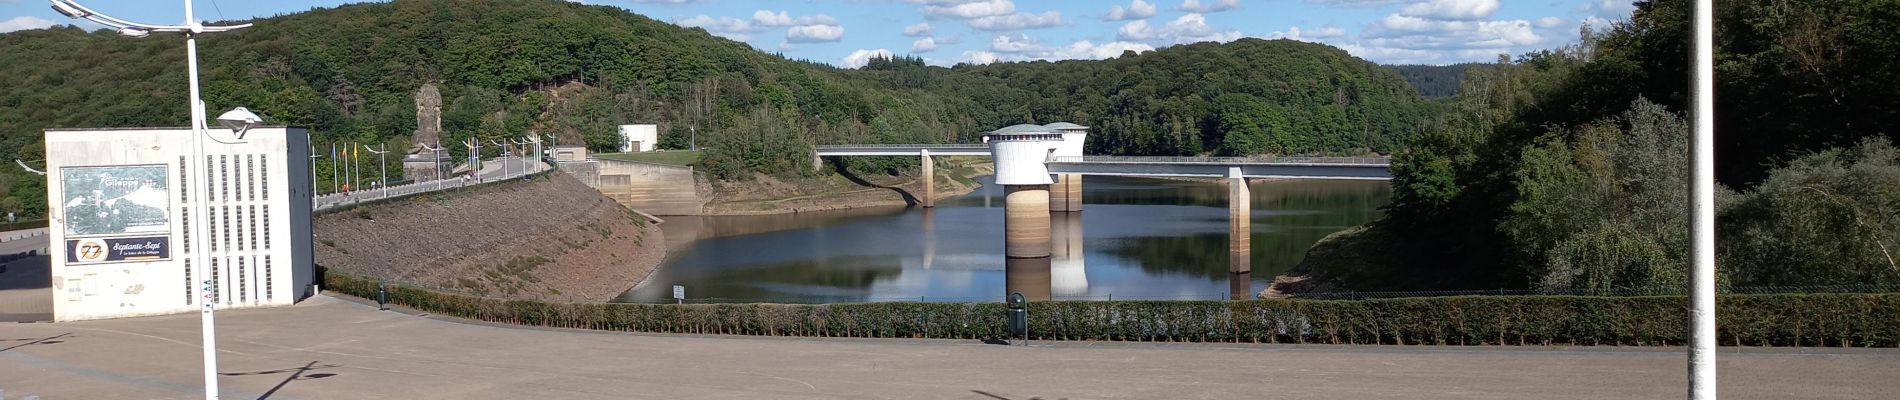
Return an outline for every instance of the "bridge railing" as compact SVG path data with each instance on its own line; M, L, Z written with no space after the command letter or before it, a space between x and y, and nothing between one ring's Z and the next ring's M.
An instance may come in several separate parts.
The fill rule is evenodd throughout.
M853 145L817 145L813 147L818 150L841 149L870 148L926 148L949 149L987 149L989 146L982 144L855 144Z
M1150 156L1062 156L1053 158L1053 162L1079 163L1093 162L1116 163L1186 163L1209 164L1343 164L1390 165L1390 157L1186 157Z

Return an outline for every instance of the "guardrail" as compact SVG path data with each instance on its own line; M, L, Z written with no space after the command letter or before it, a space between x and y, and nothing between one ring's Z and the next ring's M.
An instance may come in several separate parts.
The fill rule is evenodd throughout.
M1203 164L1340 164L1363 165L1390 165L1390 157L1306 157L1302 156L1288 157L1198 157L1142 156L1062 156L1053 158L1052 162L1079 163L1099 162L1104 163L1158 163Z
M0 233L0 243L10 242L16 240L35 237L44 236L48 233L48 228L37 228L33 229L13 231Z

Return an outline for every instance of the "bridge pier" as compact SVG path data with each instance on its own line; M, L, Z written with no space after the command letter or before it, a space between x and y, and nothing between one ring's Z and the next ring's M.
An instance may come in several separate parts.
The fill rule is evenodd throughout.
M1082 174L1055 174L1055 183L1051 188L1050 211L1060 213L1070 213L1082 211Z
M1230 230L1229 273L1238 274L1251 274L1251 193L1240 167L1231 167L1228 174L1229 194Z
M1029 300L1050 300L1052 296L1051 268L1052 264L1051 219L1049 208L1049 185L1005 185L1005 217L1006 287L1008 291L1022 293Z
M933 208L935 204L934 163L930 153L928 149L920 151L921 163L921 170L923 189L920 201L921 205L926 208Z

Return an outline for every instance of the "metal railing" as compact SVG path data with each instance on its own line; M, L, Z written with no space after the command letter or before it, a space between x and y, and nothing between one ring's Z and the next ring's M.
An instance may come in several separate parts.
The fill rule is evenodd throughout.
M344 193L334 193L313 198L313 211L322 211L361 203L365 201L374 201L492 183L548 171L551 167L541 162L526 163L533 169L520 171L507 171L504 175L475 180L460 178L451 178L418 182L381 188L356 190Z
M1073 163L1141 163L1164 164L1219 164L1230 165L1259 164L1325 164L1390 166L1390 157L1186 157L1152 156L1061 156L1052 158L1054 162Z
M989 146L982 144L855 144L853 145L817 145L813 147L818 150L850 149L859 148L927 148L950 149L987 149Z

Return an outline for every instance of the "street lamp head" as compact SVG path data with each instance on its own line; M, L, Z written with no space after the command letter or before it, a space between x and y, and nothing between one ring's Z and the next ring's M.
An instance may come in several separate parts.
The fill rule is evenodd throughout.
M242 139L248 129L250 129L262 123L261 118L244 107L238 107L223 114L218 117L219 122L226 127L236 131L237 138Z
M118 31L121 35L136 38L142 38L148 36L151 32L147 30L131 27L125 27L120 29Z
M58 12L68 17L77 19L84 18L94 15L72 4L66 0L51 0L52 8Z

